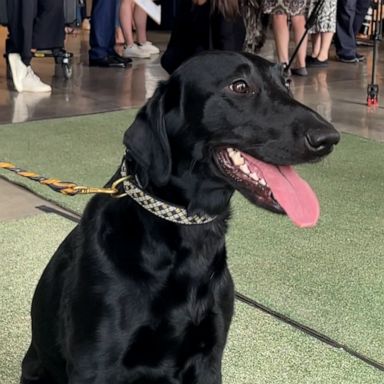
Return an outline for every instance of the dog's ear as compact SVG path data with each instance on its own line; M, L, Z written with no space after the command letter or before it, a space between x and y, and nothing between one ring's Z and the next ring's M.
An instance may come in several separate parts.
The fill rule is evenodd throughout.
M171 153L165 124L164 109L165 84L160 84L152 97L138 113L132 125L129 127L124 136L124 144L127 149L127 161L133 163L134 171L139 180L140 184L144 187L147 185L149 180L159 186L166 184L169 179L171 171Z

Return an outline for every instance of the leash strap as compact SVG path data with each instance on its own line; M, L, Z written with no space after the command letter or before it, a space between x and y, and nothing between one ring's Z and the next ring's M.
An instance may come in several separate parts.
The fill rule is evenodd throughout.
M72 182L62 181L58 179L51 178L47 178L38 174L34 172L28 171L17 167L13 163L0 161L0 168L8 170L13 172L20 176L28 178L41 184L46 185L56 192L58 192L68 196L73 196L79 194L85 194L102 193L107 194L118 197L118 192L117 185L123 181L121 179L117 180L112 186L111 188L96 188L92 187L80 186Z
M73 189L77 185L71 182L59 181L61 180L51 178L47 178L36 173L29 171L17 167L13 163L5 162L0 162L0 168L2 168L13 172L21 176L28 178L41 184L46 185L56 192L59 192L65 195L74 195L79 193Z
M0 168L13 172L20 176L28 178L41 184L46 185L56 192L69 196L73 196L79 194L87 194L100 193L107 194L117 198L123 197L128 195L142 207L153 214L161 218L175 223L188 225L201 224L205 224L212 221L217 217L206 215L198 215L188 216L187 210L182 207L170 204L152 196L140 189L137 185L129 180L133 178L127 172L124 159L121 168L121 173L122 177L114 182L110 188L99 188L80 186L72 182L67 182L52 178L47 178L34 172L29 171L18 168L15 164L8 162L0 162ZM120 193L117 186L123 183L124 193Z

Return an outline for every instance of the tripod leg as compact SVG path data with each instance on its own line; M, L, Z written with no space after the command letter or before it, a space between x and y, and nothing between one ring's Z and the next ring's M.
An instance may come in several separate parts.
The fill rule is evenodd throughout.
M382 7L381 0L377 0L375 4L375 9L373 13L373 19L372 23L373 31L373 48L372 69L371 84L368 84L367 91L367 105L370 107L378 107L378 101L379 87L376 81L376 69L378 50L378 43L381 39L382 27L381 29L382 17Z

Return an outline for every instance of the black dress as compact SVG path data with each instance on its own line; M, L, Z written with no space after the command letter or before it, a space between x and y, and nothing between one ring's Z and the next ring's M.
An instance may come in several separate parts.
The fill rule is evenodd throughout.
M161 66L170 74L183 62L194 55L202 51L212 49L241 51L243 46L245 34L245 29L243 19L240 15L232 19L227 19L217 12L211 12L209 2L207 2L203 5L196 5L190 0L180 0L178 4L178 9L167 48L161 59Z
M62 0L7 0L8 27L9 33L9 39L7 43L7 53L19 53L25 64L28 65L32 57L31 49L47 49L62 48L64 45L65 32L64 5Z

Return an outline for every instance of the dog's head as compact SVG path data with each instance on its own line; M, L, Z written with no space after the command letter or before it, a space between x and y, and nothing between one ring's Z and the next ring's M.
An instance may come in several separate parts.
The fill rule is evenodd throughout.
M167 81L160 84L153 96L139 112L134 122L125 134L124 143L127 148L127 165L144 187L175 203L184 204L190 213L219 214L227 205L235 188L254 203L270 210L287 214L297 226L310 226L316 223L319 213L319 206L315 195L307 183L298 176L290 165L317 161L331 152L333 147L339 140L339 133L318 114L294 99L286 87L281 67L259 57L248 54L214 51L201 54L184 63Z

